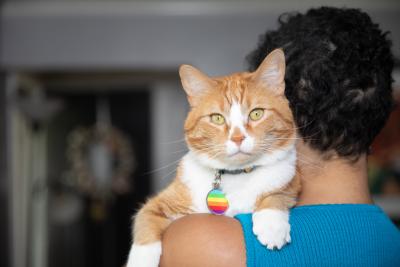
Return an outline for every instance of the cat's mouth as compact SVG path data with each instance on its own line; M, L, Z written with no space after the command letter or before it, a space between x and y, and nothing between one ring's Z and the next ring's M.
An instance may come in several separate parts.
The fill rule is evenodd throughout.
M227 156L231 158L233 157L238 156L250 156L253 154L239 150L238 151L230 155Z

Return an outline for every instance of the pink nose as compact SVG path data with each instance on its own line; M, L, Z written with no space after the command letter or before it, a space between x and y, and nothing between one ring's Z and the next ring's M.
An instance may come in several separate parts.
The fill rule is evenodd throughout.
M245 136L244 135L240 133L241 134L236 134L232 135L231 140L232 142L236 143L237 146L240 146L242 142L245 138Z

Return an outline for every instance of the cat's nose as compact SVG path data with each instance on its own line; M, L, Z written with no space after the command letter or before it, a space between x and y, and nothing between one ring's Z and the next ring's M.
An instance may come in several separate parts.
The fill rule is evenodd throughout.
M232 142L236 143L237 146L240 146L242 142L245 138L245 136L244 135L240 133L241 134L236 134L232 135L231 140Z

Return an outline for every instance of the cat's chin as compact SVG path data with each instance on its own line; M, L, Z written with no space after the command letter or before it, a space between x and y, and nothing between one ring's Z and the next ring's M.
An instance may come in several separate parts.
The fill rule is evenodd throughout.
M235 153L227 156L225 161L227 161L227 163L233 164L237 164L241 165L251 163L254 159L254 155L250 153L246 153L241 151L239 151Z
M254 163L257 159L253 154L241 152L238 152L232 155L227 156L217 159L213 159L206 155L201 153L191 152L190 154L194 156L202 165L216 169L224 169L233 170L242 168L253 167Z

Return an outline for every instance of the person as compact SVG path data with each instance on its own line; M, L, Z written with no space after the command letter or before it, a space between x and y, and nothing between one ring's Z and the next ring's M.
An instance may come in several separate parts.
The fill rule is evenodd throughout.
M368 188L367 173L367 156L371 143L384 125L393 107L391 74L393 67L393 57L391 51L391 42L366 13L356 9L322 7L310 10L304 14L285 14L280 17L278 30L266 32L261 38L256 50L249 55L250 70L256 69L266 55L277 47L283 48L286 56L286 95L289 100L301 139L298 143L298 163L302 172L302 190L299 196L297 206L291 210L290 217L292 242L278 251L268 250L259 243L252 232L251 214L241 214L234 219L226 217L201 214L186 216L172 223L163 237L163 253L160 267L181 266L189 267L204 266L210 267L279 266L400 266L400 232L379 207L373 204Z

